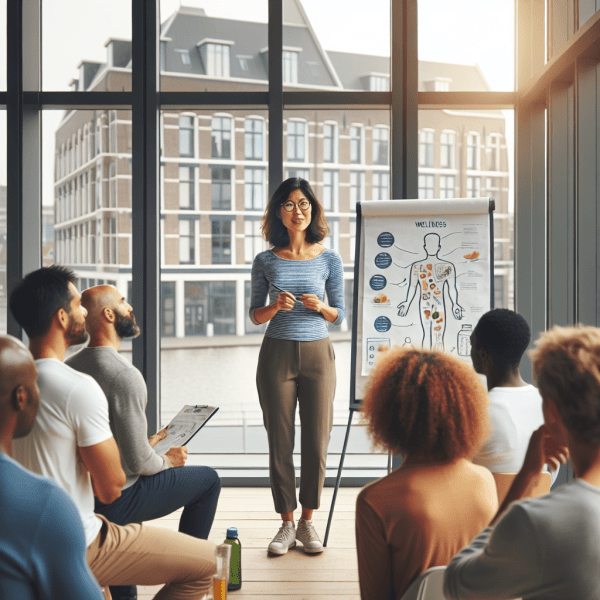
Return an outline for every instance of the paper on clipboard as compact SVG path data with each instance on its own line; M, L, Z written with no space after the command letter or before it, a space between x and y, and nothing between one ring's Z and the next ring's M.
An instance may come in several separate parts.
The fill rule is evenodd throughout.
M219 407L213 407L205 405L185 405L167 426L167 437L156 444L154 451L159 455L164 455L171 447L178 447L186 445L214 414L218 411Z

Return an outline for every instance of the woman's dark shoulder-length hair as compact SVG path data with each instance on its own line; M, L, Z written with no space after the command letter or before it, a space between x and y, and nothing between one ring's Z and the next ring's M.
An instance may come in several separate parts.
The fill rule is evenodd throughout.
M269 201L262 220L262 227L263 237L276 248L287 246L290 242L288 230L283 223L280 216L280 207L286 202L293 191L299 189L311 203L311 221L306 233L306 240L311 243L316 243L321 241L330 233L323 208L314 193L308 181L297 177L293 177L281 182Z

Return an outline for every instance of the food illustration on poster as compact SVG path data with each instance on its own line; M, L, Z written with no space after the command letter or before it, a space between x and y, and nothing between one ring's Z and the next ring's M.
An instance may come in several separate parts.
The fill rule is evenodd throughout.
M362 375L368 375L382 346L417 346L452 353L468 359L470 355L470 335L479 318L490 306L490 245L489 212L482 214L468 214L430 215L423 217L408 215L395 218L373 217L364 219L365 239L371 241L364 246L363 309L363 348Z
M446 297L450 299L452 308L451 313L457 321L463 318L463 309L458 302L458 292L456 284L456 268L452 262L442 259L438 256L442 246L439 234L435 233L429 233L424 236L424 248L426 256L409 265L409 280L406 299L398 305L398 314L401 318L406 316L414 299L418 293L419 314L422 331L422 346L427 349L444 350L444 337L448 313L446 309Z

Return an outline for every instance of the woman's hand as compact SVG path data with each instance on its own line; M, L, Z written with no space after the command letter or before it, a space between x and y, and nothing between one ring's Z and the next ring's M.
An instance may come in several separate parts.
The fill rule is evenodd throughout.
M314 294L303 294L300 298L300 300L304 305L308 309L313 310L317 312L322 312L323 306L324 308L324 303L320 300L318 296Z
M296 299L291 293L287 292L283 292L279 294L276 304L277 310L291 311L294 307Z

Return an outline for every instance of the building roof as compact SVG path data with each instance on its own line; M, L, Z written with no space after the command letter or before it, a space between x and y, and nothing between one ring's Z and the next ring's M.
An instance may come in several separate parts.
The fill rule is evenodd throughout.
M268 24L224 18L211 17L201 8L182 6L163 23L161 33L161 69L165 72L193 76L207 76L207 70L202 58L201 45L202 40L214 42L221 41L229 47L230 59L230 77L266 83L268 79ZM298 50L298 85L318 88L341 88L347 90L370 90L370 75L390 76L390 57L323 50L305 13L300 0L284 0L283 47ZM419 61L419 91L434 90L436 80L444 82L449 91L490 91L489 86L483 74L477 65L466 65L429 61ZM90 81L79 83L86 88L91 82L90 78L100 77L105 65L82 61L85 66L85 78ZM113 45L126 48L127 40L114 40ZM121 60L119 65L125 66L126 60Z

